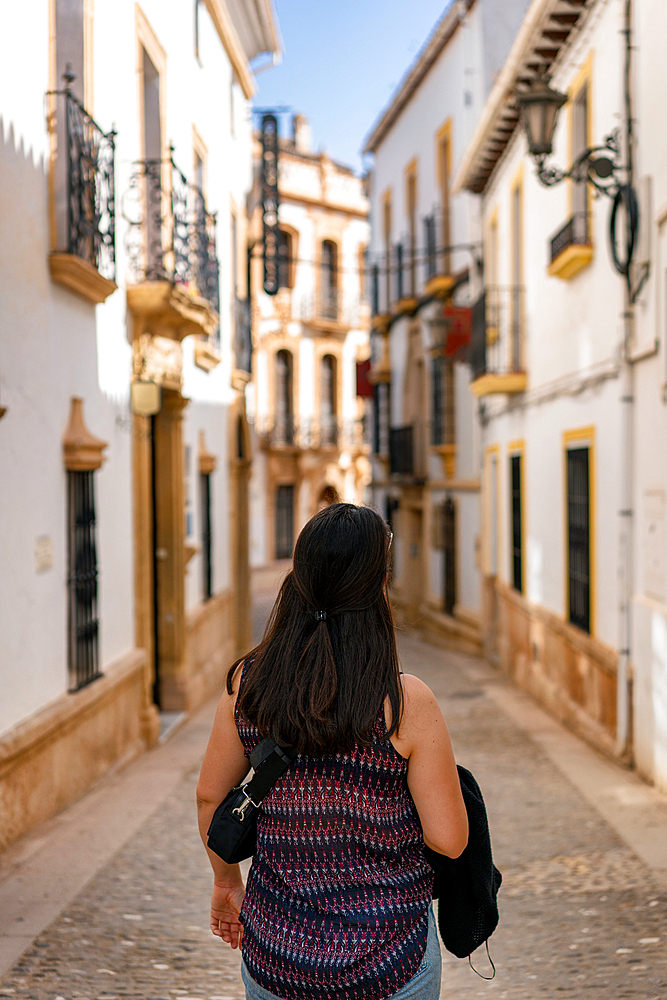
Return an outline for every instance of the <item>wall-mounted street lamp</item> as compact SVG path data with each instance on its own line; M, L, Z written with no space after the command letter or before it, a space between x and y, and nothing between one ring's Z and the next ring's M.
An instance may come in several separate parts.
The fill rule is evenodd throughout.
M598 194L604 194L613 199L610 221L610 239L612 256L616 269L624 276L628 277L635 247L639 221L637 197L631 185L622 181L621 174L630 172L619 163L620 143L618 130L606 137L603 144L585 149L567 171L545 162L553 150L553 139L560 109L568 100L567 96L550 87L546 77L541 77L527 90L517 96L530 153L536 163L538 180L545 186L552 186L568 178L578 183L589 182ZM621 208L625 214L625 252L621 258L618 251L617 224Z

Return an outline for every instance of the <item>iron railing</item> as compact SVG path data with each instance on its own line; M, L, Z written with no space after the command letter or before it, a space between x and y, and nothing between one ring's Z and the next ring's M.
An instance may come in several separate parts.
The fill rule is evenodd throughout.
M267 448L293 447L302 450L315 450L326 447L336 447L342 450L367 448L367 443L365 438L366 430L363 419L342 421L333 416L319 419L308 418L285 420L280 419L268 420L257 420L257 431L262 447Z
M115 131L104 132L71 91L70 85L75 77L67 75L67 89L55 92L65 100L65 130L67 149L67 252L87 261L105 278L114 282L116 275L115 229Z
M128 223L126 247L130 277L133 282L165 280L192 290L208 301L215 310L219 312L219 264L216 251L216 214L208 211L204 196L200 189L190 183L174 162L173 155L168 159L149 159L135 162L128 188L123 197L123 215Z
M524 354L525 326L524 307L524 289L520 286L487 286L484 296L473 306L473 332L468 356L474 379L488 373L505 374L525 371Z
M293 306L293 311L294 318L315 324L320 320L334 321L349 327L357 327L368 314L368 305L357 296L348 294L343 295L336 290L334 294L330 295L322 293L318 295L312 293L301 296Z
M69 691L76 691L99 677L99 623L97 615L98 572L96 546L96 522L93 471L69 471L68 476L68 641Z
M587 212L580 212L574 214L560 231L553 236L550 241L550 260L551 264L568 246L590 246L589 223L589 217Z

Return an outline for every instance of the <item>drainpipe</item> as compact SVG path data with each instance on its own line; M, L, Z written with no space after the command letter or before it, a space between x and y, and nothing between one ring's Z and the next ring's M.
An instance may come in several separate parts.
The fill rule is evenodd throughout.
M633 588L632 540L633 526L633 482L634 460L633 434L634 426L634 375L631 353L634 334L634 313L631 276L629 267L624 286L624 295L621 403L621 480L619 523L619 654L617 674L617 716L616 749L619 756L630 764L632 757L632 710L631 619ZM633 149L634 127L632 115L631 75L632 63L632 0L625 0L625 59L624 80L627 183L633 187L634 175Z

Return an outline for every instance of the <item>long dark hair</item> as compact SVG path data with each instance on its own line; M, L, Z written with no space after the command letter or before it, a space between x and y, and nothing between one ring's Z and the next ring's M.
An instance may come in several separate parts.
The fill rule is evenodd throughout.
M352 750L355 744L369 745L376 720L387 695L391 706L390 735L398 729L403 705L393 621L386 588L390 534L381 516L370 508L340 502L323 509L306 524L295 543L293 567L282 584L260 645L231 667L227 677L227 690L232 694L232 680L239 663L252 656L237 703L242 716L277 743L314 756Z

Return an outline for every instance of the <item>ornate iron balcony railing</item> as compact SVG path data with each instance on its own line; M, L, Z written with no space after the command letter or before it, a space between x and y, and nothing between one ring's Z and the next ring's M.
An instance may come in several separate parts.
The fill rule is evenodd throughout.
M168 160L149 159L135 163L128 188L122 199L123 218L129 223L125 243L131 280L135 282L163 280L191 289L207 300L215 310L219 312L219 264L216 251L216 214L208 211L204 197L200 189L190 183L175 163L172 155Z
M510 374L525 371L524 353L525 349L524 287L515 285L511 286L487 286L484 296L473 306L473 324L472 337L468 355L474 378L487 374Z
M105 133L88 113L69 88L74 77L66 76L67 89L55 92L65 100L65 130L67 146L67 252L87 261L106 279L114 281L116 273L115 234L115 130Z
M413 423L406 426L389 428L389 445L390 473L404 476L421 481L426 477L427 465L425 446L425 425L418 423Z
M568 246L590 246L589 223L588 212L580 212L574 214L560 231L553 236L550 242L550 260L551 264Z
M268 448L294 447L303 450L315 450L325 447L336 447L342 450L351 449L364 449L367 445L363 420L353 420L339 421L334 415L318 419L312 418L303 418L298 421L292 419L279 417L273 420L261 419L257 422L257 432L263 447Z

